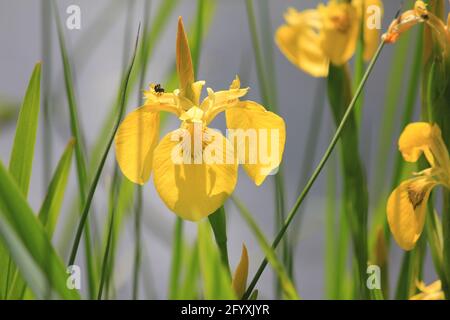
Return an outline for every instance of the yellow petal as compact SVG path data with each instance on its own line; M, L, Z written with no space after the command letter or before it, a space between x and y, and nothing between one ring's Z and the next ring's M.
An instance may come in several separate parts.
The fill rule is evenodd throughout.
M191 86L193 94L193 99L192 101L194 105L198 106L200 103L200 99L202 90L204 85L205 85L205 81L195 81Z
M248 273L249 266L249 262L247 250L247 249L244 243L242 246L242 251L240 260L238 265L233 276L232 283L232 285L237 297L240 298L244 295L246 289Z
M233 107L238 102L240 98L247 94L249 88L240 89L240 81L238 77L232 83L229 90L225 90L216 92L212 91L212 89L208 88L208 96L203 101L201 105L201 109L206 110L205 119L207 125L220 113L224 111L228 108Z
M275 41L277 45L289 61L304 71L315 77L323 77L328 76L329 60L324 54L320 44L320 38L317 30L321 27L317 10L309 10L301 13L293 12L292 8L286 15L287 24L278 28L275 35Z
M323 28L320 33L320 37L321 47L324 53L331 61L334 65L342 65L351 59L356 49L360 25L355 7L348 3L338 3L332 0L327 6L319 5L318 9L323 18Z
M135 183L143 184L149 179L152 168L153 156L153 152L157 144L159 137L159 112L152 110L152 106L143 106L132 112L127 115L119 127L115 138L116 158L122 173L130 180Z
M286 135L284 119L274 113L268 111L262 106L252 101L242 101L232 108L226 110L226 121L228 129L234 129L229 131L228 136L232 143L241 163L243 163L244 169L256 185L261 185L267 176L273 173L278 167L281 162L285 144Z
M184 28L183 22L180 16L178 22L178 27L176 53L176 61L178 77L179 77L181 95L184 96L194 102L195 98L194 93L192 89L192 85L194 82L194 71L192 62L191 53L189 47L188 40Z
M436 182L426 177L421 177L408 180L404 182L391 193L387 203L387 217L391 232L399 246L405 250L409 250L413 249L422 232L424 224L427 207L427 203L430 193Z
M155 84L151 84L148 90L144 90L144 98L145 104L150 111L163 111L170 112L178 116L181 114L181 109L178 105L180 104L177 101L178 99L174 93L166 93L168 92L159 93L155 91Z
M417 285L418 289L422 292L410 297L410 300L444 300L444 294L442 290L441 280L438 280L427 286L422 282Z
M382 37L384 42L389 43L394 43L397 41L401 34L407 31L416 25L423 22L423 20L418 14L416 10L408 10L400 15L400 17L393 20L388 28L387 32Z
M209 215L219 208L233 191L237 180L237 164L232 161L230 165L226 163L226 158L231 157L224 152L232 149L226 138L211 129L205 128L203 133L205 137L214 137L213 142L205 143L202 150L203 157L206 157L207 149L212 146L222 148L221 163L212 163L206 160L200 164L183 162L182 159L177 159L180 155L180 151L184 141L184 146L191 145L191 137L187 135L187 130L180 129L167 134L161 141L154 152L154 181L155 187L161 198L169 209L182 218L193 221L197 221ZM187 139L187 142L182 139Z
M409 162L416 162L424 151L426 158L433 166L434 160L433 155L430 150L431 146L434 144L436 139L441 139L441 132L438 126L425 122L415 122L417 123L412 123L406 126L399 139L399 149L404 159Z

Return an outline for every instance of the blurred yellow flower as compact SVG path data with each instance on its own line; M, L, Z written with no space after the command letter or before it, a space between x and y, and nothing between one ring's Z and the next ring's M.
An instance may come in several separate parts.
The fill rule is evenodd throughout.
M443 50L444 54L448 55L450 48L450 13L448 17L447 24L437 16L427 10L427 4L422 1L415 1L414 9L406 11L393 21L387 31L383 36L383 40L387 43L395 43L401 34L407 31L417 24L424 23L428 24L435 35L437 42Z
M441 280L438 280L427 286L422 282L417 283L417 287L421 292L411 297L410 296L410 300L444 300L444 294L442 290Z
M242 101L238 99L247 94L248 88L240 88L240 82L237 76L228 90L215 92L208 87L208 96L200 103L201 91L206 82L202 81L195 82L191 56L181 17L178 24L177 45L177 66L180 88L171 93L165 92L161 86L152 84L145 94L145 102L143 106L128 114L121 124L115 137L116 159L123 174L134 183L144 184L153 172L155 188L168 208L182 218L195 221L207 216L219 208L233 191L237 181L238 163L243 163L244 169L256 184L260 185L269 174L279 166L284 149L285 139L285 124L282 118L253 101ZM207 127L220 112L225 112L227 128L255 133L257 158L247 162L252 150L245 148L245 154L239 154L243 143L247 147L249 142L234 139L230 141L217 131ZM162 110L177 116L181 121L180 129L170 132L159 141L159 114ZM259 149L277 154L272 161L262 161ZM276 131L278 135L266 137L260 129ZM274 142L278 150L273 148ZM209 161L205 161L208 155Z
M399 246L405 250L411 250L415 245L422 232L424 226L427 203L431 191L435 186L440 185L450 189L450 160L446 146L442 138L440 128L435 124L431 124L423 122L416 122L408 125L404 130L399 139L399 149L405 161L412 162L416 162L423 153L431 167L416 173L414 178L409 179L401 183L391 194L387 203L387 218L392 233Z
M351 3L332 0L327 5L321 4L315 9L311 9L300 12L293 8L289 8L285 15L286 24L278 28L275 35L275 41L282 52L292 63L304 71L315 77L327 77L330 62L336 65L342 65L351 59L355 52L361 27L361 20L366 14L368 8L374 5L381 9L383 3L379 0L356 0ZM364 27L363 34L365 46L364 58L369 61L376 50L380 37L378 29L364 21Z

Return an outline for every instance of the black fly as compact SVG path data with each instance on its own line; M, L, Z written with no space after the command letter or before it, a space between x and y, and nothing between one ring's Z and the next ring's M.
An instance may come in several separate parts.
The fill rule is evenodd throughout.
M164 88L160 85L162 84L156 84L154 87L155 92L159 94L161 94L165 92Z

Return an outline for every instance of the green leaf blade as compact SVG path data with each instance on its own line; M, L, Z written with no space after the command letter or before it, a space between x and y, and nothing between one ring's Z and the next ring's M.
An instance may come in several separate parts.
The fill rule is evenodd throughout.
M38 215L41 222L47 230L49 237L51 237L54 231L59 214L63 199L71 166L75 140L73 139L69 141L69 142L58 164L47 191L47 194Z
M33 70L18 118L15 137L9 164L9 171L16 181L22 193L27 196L32 169L33 157L38 124L38 119L40 104L40 89L41 67L41 63L37 63Z
M52 288L64 299L78 299L79 295L77 291L69 290L66 286L66 282L67 276L63 262L58 256L51 243L44 228L30 207L20 189L15 182L13 178L6 170L0 161L0 224L9 224L20 239L36 263L44 273ZM15 248L10 246L9 252L13 252ZM15 261L17 264L21 261Z

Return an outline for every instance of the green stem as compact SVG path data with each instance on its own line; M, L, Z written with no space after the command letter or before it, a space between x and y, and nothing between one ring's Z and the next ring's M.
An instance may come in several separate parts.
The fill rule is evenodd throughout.
M118 176L119 172L116 166L112 183L110 202L111 201L113 205L111 206L110 213L110 222L109 226L108 231L107 241L103 258L102 265L100 283L97 296L97 300L101 300L102 298L103 289L106 278L108 268L110 248L112 243L112 238L114 225L114 221L116 212L117 204L117 198L118 194L117 190L118 180Z
M138 299L139 291L139 278L141 258L141 228L142 206L143 202L142 195L142 187L138 185L136 188L137 194L135 216L135 244L134 267L133 279L132 296L133 300ZM144 19L143 17L144 24L142 48L146 47L149 41L149 37L151 30L150 22L151 8L151 0L145 2L144 9ZM139 82L139 88L143 88L147 72L147 68L149 60L142 50L140 52L140 63L142 67ZM142 103L142 95L139 89L138 100L140 105ZM142 125L140 121L139 123L140 127Z
M361 93L374 66L384 46L384 42L382 42L378 48L368 67L356 92L346 111L343 116L341 121L326 151L318 165L312 174L308 182L302 192L297 199L286 220L283 226L278 233L272 245L275 249L283 238L283 237L296 214L297 211L316 180L334 149L339 139L349 117L350 116L358 98ZM267 260L264 259L257 271L253 279L248 287L243 299L248 299L248 298L255 287L259 279L267 264Z
M86 194L87 178L86 159L84 153L84 139L78 117L78 109L75 97L72 72L64 37L64 33L61 21L58 12L58 8L55 2L53 0L52 5L54 12L57 28L60 49L64 72L64 79L69 110L71 131L76 141L75 146L75 154L80 201L80 208L84 205ZM95 287L95 267L92 253L91 238L91 231L90 224L87 222L84 242L85 246L85 254L88 271L88 276L89 294L91 298L94 297Z
M89 191L82 213L78 226L74 242L72 248L69 261L69 265L73 265L75 260L84 227L86 223L92 201L93 197L110 149L121 120L124 114L125 108L126 92L128 87L128 83L130 76L134 63L136 55L136 50L139 38L139 33L140 25L136 39L133 56L121 89L122 91L121 104L120 111L118 115L117 119L112 132L101 159L96 171L95 170L95 175L90 187Z
M181 267L182 255L183 249L182 251L183 239L183 220L177 216L175 223L174 235L173 239L172 262L170 276L169 299L173 300L177 298L177 293L179 286L180 273Z
M331 158L331 163L328 167L326 174L327 174L326 188L325 229L325 256L324 260L325 264L325 290L327 298L334 299L338 296L334 296L335 290L335 275L340 278L340 274L335 271L336 261L335 257L337 257L336 250L336 219L336 171L334 158Z
M275 78L275 73L273 60L269 62L272 74L268 75L264 68L264 61L261 46L258 35L255 14L252 0L246 0L247 15L255 58L259 83L260 94L264 105L270 110L276 112L278 111L276 96L276 81L269 81L268 77ZM279 171L275 177L275 204L276 208L275 225L277 229L281 228L284 220L285 220L285 205L283 169L283 165L280 163ZM282 245L282 250L283 262L291 277L292 269L291 262L292 264L293 248L289 244L289 237L284 237ZM280 296L280 285L277 278L276 289L277 296Z
M135 220L135 251L134 262L133 285L133 300L136 300L138 297L139 281L139 277L141 257L141 227L142 205L142 187L137 185L137 194Z
M252 38L252 42L254 51L258 77L259 81L259 87L261 96L264 104L270 109L272 106L268 92L269 92L266 77L264 73L263 60L261 48L258 38L257 32L257 28L253 5L253 0L246 0L247 14L248 21L251 34Z
M227 271L231 280L231 273L229 263L227 244L226 216L224 207L222 206L212 214L208 216L209 221L214 233L216 243L219 249L221 260Z

